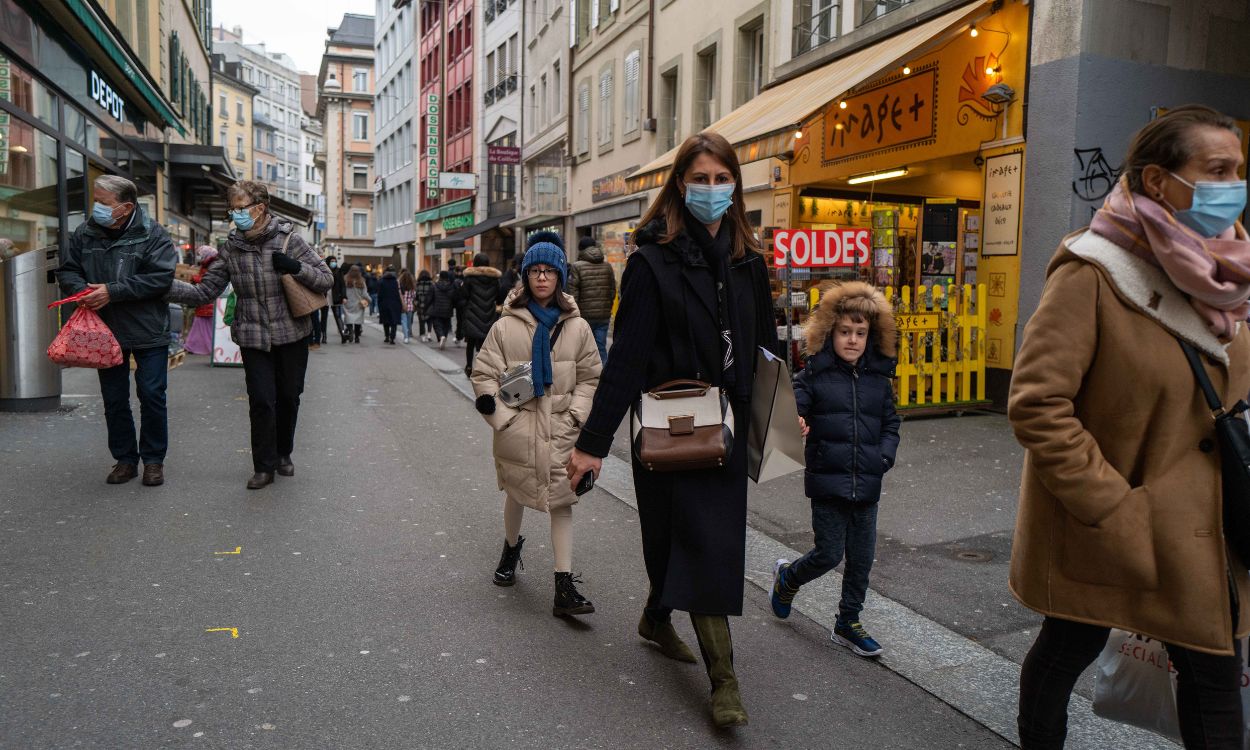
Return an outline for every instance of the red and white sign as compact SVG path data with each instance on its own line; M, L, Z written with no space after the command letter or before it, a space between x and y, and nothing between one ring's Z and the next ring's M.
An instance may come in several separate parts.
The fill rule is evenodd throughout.
M789 265L797 268L820 267L840 267L867 266L870 260L871 230L866 228L846 228L833 230L777 230L774 234L774 264L778 267Z

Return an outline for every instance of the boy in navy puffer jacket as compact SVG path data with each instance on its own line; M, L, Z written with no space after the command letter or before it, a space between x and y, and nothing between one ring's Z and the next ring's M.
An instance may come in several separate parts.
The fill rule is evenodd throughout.
M877 510L883 476L894 465L899 439L900 420L896 412L892 383L896 361L896 331L891 306L879 291L864 282L832 284L805 326L808 358L806 368L793 378L801 429L807 438L805 488L812 505L816 547L794 563L781 559L776 562L771 600L774 613L781 618L789 617L793 598L801 586L816 579L846 559L838 618L831 639L862 656L879 656L883 650L859 622L875 551Z

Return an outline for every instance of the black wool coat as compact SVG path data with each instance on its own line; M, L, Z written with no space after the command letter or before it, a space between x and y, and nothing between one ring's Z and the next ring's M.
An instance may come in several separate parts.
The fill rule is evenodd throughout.
M427 314L431 318L451 318L454 310L454 301L455 287L451 281L440 281L434 283L432 296Z
M883 356L873 344L854 367L837 356L830 340L821 351L808 359L805 369L794 376L794 389L799 416L805 418L810 428L805 447L805 490L808 497L816 499L838 498L855 502L872 503L879 502L883 475L894 465L899 441L900 420L896 411L892 382L895 360Z
M466 268L464 281L457 291L460 313L463 317L465 336L470 339L485 340L490 329L499 316L497 309L504 300L504 291L500 285L501 271L492 267L485 266Z
M723 358L714 272L705 259L705 246L712 241L705 231L683 232L670 243L660 244L665 226L654 222L638 231L639 249L630 256L623 273L612 347L588 418L577 441L578 448L592 455L606 456L617 427L642 392L669 380L692 377L719 385L724 382ZM655 605L702 614L737 615L742 614L747 492L746 432L749 419L749 401L740 399L733 403L736 426L734 449L725 468L655 474L647 470L634 458L633 471L642 534L644 557ZM731 263L727 300L731 313L730 327L741 351L754 352L759 345L776 350L777 342L766 266L760 254L749 251L744 259ZM750 381L736 388L750 394ZM727 219L720 232L731 231ZM746 371L752 378L754 358ZM697 220L685 215L690 227Z
M383 325L400 325L403 309L401 296L397 278L394 273L387 272L379 282L377 291L378 299L379 322Z

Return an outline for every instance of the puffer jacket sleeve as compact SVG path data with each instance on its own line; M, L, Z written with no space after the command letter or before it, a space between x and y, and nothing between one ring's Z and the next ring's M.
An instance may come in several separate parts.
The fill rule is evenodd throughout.
M491 396L494 400L494 413L482 415L491 428L497 431L504 428L519 411L506 405L496 397L499 387L500 378L506 368L506 361L502 336L504 325L498 324L492 326L481 348L475 358L470 380L476 397Z
M576 367L576 383L572 396L570 411L578 424L583 424L589 415L601 373L602 365L592 330L587 322L579 318L578 323L579 346Z
M1026 327L1020 351L1016 359L1008 405L1008 415L1018 441L1027 450L1039 480L1075 518L1088 525L1095 525L1112 514L1133 488L1107 460L1093 435L1086 429L1076 414L1075 402L1098 348L1099 270L1084 262L1069 262L1054 270L1045 286L1038 309Z
M165 296L165 301L198 307L212 302L218 298L230 281L229 265L224 259L220 258L204 272L200 281L194 285L175 279L169 291Z
M810 372L807 368L794 375L793 384L798 416L806 418L809 415L812 402L812 392L810 380Z
M312 249L302 237L297 234L292 234L287 249L287 254L301 263L301 270L293 276L302 284L313 291L324 293L330 290L334 284L334 275L322 259Z
M884 386L885 395L883 407L882 426L882 434L880 446L880 453L886 464L886 469L892 469L895 465L900 436L901 421L896 409L892 382L887 381Z

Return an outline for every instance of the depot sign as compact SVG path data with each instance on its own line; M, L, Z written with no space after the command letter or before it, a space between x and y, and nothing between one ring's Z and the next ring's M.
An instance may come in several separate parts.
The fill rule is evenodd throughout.
M852 267L857 265L866 266L870 259L871 238L869 228L846 228L831 230L777 230L774 234L774 265L778 267L792 266L798 268L821 267Z

